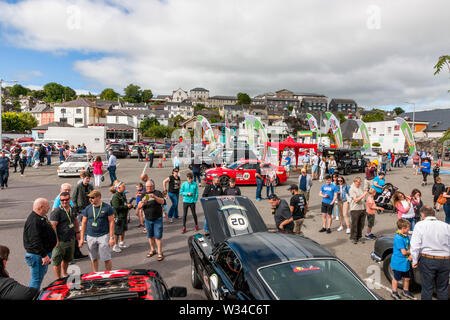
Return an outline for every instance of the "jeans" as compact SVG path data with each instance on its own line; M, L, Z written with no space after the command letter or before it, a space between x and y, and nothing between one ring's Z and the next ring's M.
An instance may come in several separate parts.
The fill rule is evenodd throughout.
M257 178L256 180L257 184L256 195L256 199L260 199L262 198L261 193L262 188L263 184L263 181L262 180Z
M269 191L271 191L271 194L274 194L274 186L272 185L268 186L266 186L267 190L267 198L269 198Z
M413 231L414 230L415 222L415 218L405 218L405 220L409 221L411 224L410 231Z
M444 203L443 209L444 207L445 217L445 222L448 224L450 224L450 204L446 203L445 205Z
M200 185L201 183L201 172L199 171L193 171L194 182L196 182L198 178L198 182Z
M43 266L42 263L42 258L40 255L34 254L26 253L25 258L27 264L31 269L31 279L29 285L29 287L31 287L35 288L39 290L42 282L46 273L48 269L48 265ZM51 258L52 253L51 252L47 255Z
M116 179L117 181L116 172L116 166L111 166L108 168L111 182L111 186Z
M381 171L385 173L386 173L386 171L387 163L383 163L381 164L382 168Z
M27 158L26 165L30 167L31 167L32 157L33 156L27 156Z
M163 233L163 218L161 217L153 221L145 219L145 226L147 234L147 238L151 238L162 239Z
M47 156L47 164L48 166L51 165L51 155L47 155L46 158Z
M1 187L4 187L6 176L6 170L2 169L0 169L0 179Z
M60 159L60 164L62 164L65 160L65 158L64 157L60 157L59 161Z
M436 295L437 299L442 300L448 300L448 286L450 270L450 259L434 259L421 256L418 262L418 267L420 274L422 290L421 293L421 300L432 300L433 291L436 285Z
M335 170L334 168L329 168L329 175L333 175Z
M191 208L191 210L194 220L195 226L197 226L198 225L196 211L196 204L194 203L183 203L183 225L184 229L186 226L186 222L188 210L188 208ZM207 230L206 225L206 218L205 221L205 231Z
M153 167L154 155L152 152L149 156L149 160L150 164L149 162L149 167L151 168Z
M169 192L168 195L171 201L172 201L172 205L169 210L168 214L168 218L177 218L179 217L178 210L179 194Z

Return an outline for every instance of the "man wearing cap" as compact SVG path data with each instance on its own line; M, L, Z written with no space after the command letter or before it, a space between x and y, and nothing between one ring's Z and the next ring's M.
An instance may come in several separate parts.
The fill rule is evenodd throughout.
M274 216L276 226L278 230L284 233L292 233L294 228L293 217L290 210L288 203L283 199L279 199L277 195L273 194L269 196L269 201L272 206L272 213Z
M291 184L290 188L287 190L291 192L292 196L290 200L290 209L293 219L294 223L294 227L293 232L300 235L303 235L303 232L301 230L304 220L307 203L306 199L304 194L298 192L298 186L295 184Z
M107 271L112 269L111 253L110 248L115 244L114 237L114 211L112 207L106 203L101 201L101 193L97 190L93 190L88 195L90 203L81 213L82 219L81 233L79 243L80 249L83 245L85 232L87 236L87 241L93 272L98 272L98 260L104 261L105 267Z
M309 194L313 183L311 175L307 174L307 170L304 168L301 169L301 174L299 177L299 181L298 188L299 192L303 194L305 197L308 203L309 203Z

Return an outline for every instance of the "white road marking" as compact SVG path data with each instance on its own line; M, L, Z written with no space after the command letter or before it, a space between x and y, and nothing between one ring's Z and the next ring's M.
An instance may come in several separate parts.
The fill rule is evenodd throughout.
M141 175L144 174L146 169L148 165L148 162L146 162L146 163L143 170Z
M392 290L393 289L383 285L376 282L372 279L370 278L366 278L368 279L364 279L364 280L366 283L369 282L373 284L374 286L379 287L384 289L390 293L391 293Z
M4 220L0 220L0 223L5 222L22 222L27 220L25 219L6 219Z

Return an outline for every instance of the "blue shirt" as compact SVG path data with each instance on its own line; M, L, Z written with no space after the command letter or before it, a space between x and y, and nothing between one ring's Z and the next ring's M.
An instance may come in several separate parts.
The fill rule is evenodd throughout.
M323 184L320 190L321 191L323 195L327 195L330 196L326 198L322 198L322 202L326 204L331 204L332 200L333 202L334 194L337 193L339 190L339 188L332 184L328 185L329 184Z
M300 184L299 186L300 190L305 191L307 191L307 178L306 174L305 176L302 175L300 179Z
M26 153L27 157L30 157L31 156L33 151L33 147L30 146L26 148L26 152L28 153Z
M5 156L6 157L0 157L0 170L8 170L8 168L9 158Z
M382 187L386 184L386 183L385 179L382 179L378 176L373 179L373 182L377 182L379 186L381 187L379 187L377 187L373 184L372 188L376 190L377 193L382 193L382 188L379 188Z
M76 153L83 154L81 153L86 153L86 150L82 149L84 148L80 148L76 150Z
M291 163L291 159L288 155L285 159L285 163L286 165L290 165Z
M55 199L53 205L53 209L55 209L61 206L60 195L60 193ZM69 201L71 207L74 207L74 204L71 199L70 202Z
M394 236L393 247L393 252L391 260L391 269L398 271L406 272L410 270L410 263L405 255L401 254L401 249L409 250L410 242L409 236L404 236L397 234Z
M86 235L93 237L100 237L105 235L109 233L109 225L108 216L114 215L114 211L112 207L106 203L102 202L101 206L93 208L92 204L88 205L81 213L81 216L88 218L86 230ZM94 223L94 209L95 211L95 222L98 226L93 226L92 223Z
M429 162L423 162L422 165L424 168L422 168L422 171L426 173L431 173L431 163Z
M108 167L115 166L116 166L116 162L117 160L116 156L112 155L111 155L109 159Z

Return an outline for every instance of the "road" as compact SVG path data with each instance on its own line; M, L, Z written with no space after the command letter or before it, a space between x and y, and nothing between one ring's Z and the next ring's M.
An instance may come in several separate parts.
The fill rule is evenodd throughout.
M59 192L60 184L67 182L73 186L78 182L78 178L60 178L56 176L57 159L53 158L53 164L49 167L44 166L38 169L27 168L24 177L10 169L9 189L0 190L0 243L9 247L11 252L7 267L12 277L24 284L28 284L30 275L24 260L25 253L22 242L23 224L32 209L32 201L40 196L52 201ZM205 299L203 292L192 288L190 281L190 260L187 248L187 238L194 233L192 216L188 215L187 234L181 234L182 218L172 224L164 223L163 248L165 259L158 263L156 255L151 258L145 257L150 247L142 229L137 228L138 220L133 211L132 218L125 240L131 246L120 253L112 253L113 269L153 268L159 271L169 286L185 286L188 292L187 299ZM370 254L373 250L374 241L367 240L365 244L352 244L343 230L337 233L338 221L333 221L332 234L320 233L321 223L319 190L321 184L315 180L311 192L310 210L304 225L304 235L316 241L348 264L363 279L369 279L375 286L374 291L383 298L390 299L390 286L383 274L381 266L371 260ZM118 159L117 177L126 184L129 194L134 194L140 175L144 169L156 183L156 188L162 190L162 180L171 173L170 162L164 162L165 168L147 168L145 162L139 162L135 159ZM392 183L406 194L410 194L411 190L416 187L422 191L425 204L432 205L431 184L425 187L420 187L421 177L412 175L412 169L394 168L387 176L387 181ZM376 236L395 233L396 215L387 213L377 215L373 232ZM255 204L269 228L274 226L270 205L267 199ZM293 172L287 183L277 187L275 191L280 197L289 201L290 194L287 190L290 183L297 183L299 173ZM105 180L101 189L103 201L109 202L109 176L105 174ZM254 200L256 186L242 186L242 194ZM89 260L85 259L76 263L84 274L91 271ZM53 272L50 268L44 280L43 287L55 279ZM203 214L200 204L198 203L199 226L203 225ZM188 169L181 167L181 178L185 182ZM450 185L450 175L442 175L444 185ZM349 185L357 174L345 177ZM444 214L442 209L437 216L440 220L444 220ZM86 245L81 251L87 253ZM420 297L420 293L415 293L416 297ZM183 214L179 209L180 218ZM200 192L204 191L202 186Z

